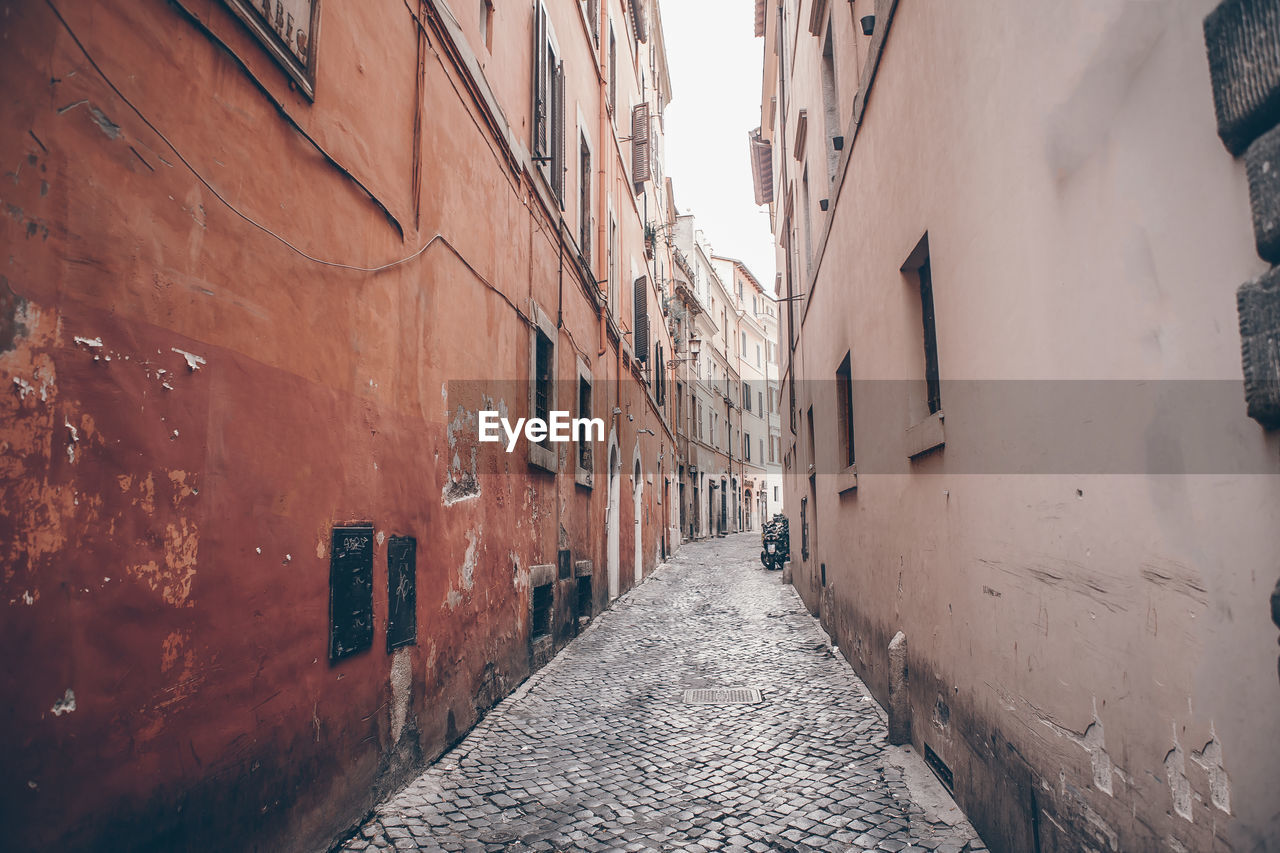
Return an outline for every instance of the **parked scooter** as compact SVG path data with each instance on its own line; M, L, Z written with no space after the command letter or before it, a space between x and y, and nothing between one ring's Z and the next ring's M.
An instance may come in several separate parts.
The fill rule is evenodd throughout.
M761 553L761 562L767 570L781 570L790 556L789 543L789 525L787 517L782 514L775 514L772 520L765 522L762 526L762 539L763 549Z

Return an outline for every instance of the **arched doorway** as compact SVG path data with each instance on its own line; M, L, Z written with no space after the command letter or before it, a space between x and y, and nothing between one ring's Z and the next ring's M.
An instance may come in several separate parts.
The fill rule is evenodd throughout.
M643 477L639 457L634 462L634 520L635 526L634 580L637 584L643 579L643 555L642 534L643 526L642 522L643 516L642 498L643 494Z
M608 505L606 522L607 532L607 567L609 594L611 600L617 598L620 592L620 460L617 446L611 442L609 458L609 476Z

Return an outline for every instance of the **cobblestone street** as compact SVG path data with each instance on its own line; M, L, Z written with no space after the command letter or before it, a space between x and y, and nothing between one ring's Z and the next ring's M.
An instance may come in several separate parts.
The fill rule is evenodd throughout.
M374 849L523 851L670 850L710 851L986 850L934 779L925 797L913 797L908 781L922 774L900 769L899 749L888 746L882 713L789 587L759 566L759 534L749 533L705 543L693 543L605 613L584 634L485 718L472 733L405 789L388 799L341 849L347 852ZM685 704L684 690L756 687L763 700L754 704Z

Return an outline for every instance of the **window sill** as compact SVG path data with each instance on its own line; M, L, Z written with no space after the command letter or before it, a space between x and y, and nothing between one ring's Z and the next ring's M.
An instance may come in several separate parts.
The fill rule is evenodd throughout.
M836 490L840 495L857 489L858 483L856 464L849 466L836 476Z
M546 564L542 565L535 565L530 567L530 588L549 585L554 583L556 579L556 566L553 564Z
M553 474L558 474L557 455L555 451L530 442L529 447L529 464L542 469Z
M594 484L593 482L594 478L592 472L586 469L579 467L575 467L575 483L579 486L592 490Z
M944 412L940 411L929 416L906 430L907 457L913 459L945 445L944 418Z

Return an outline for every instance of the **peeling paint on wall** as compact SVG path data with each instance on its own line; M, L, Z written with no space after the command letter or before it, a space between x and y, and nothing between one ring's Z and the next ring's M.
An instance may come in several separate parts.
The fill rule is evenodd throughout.
M185 359L188 369L193 372L199 369L202 365L206 364L206 360L202 357L175 347L170 350L180 355Z
M1214 732L1211 739L1202 750L1192 752L1192 761L1208 773L1209 778L1211 803L1222 812L1231 814L1229 780L1223 766L1223 755L1221 745Z
M442 500L446 508L460 502L480 497L481 489L477 474L477 448L473 439L467 454L469 463L465 468L458 447L461 436L477 436L478 420L477 414L459 406L447 425L446 431L450 457L450 465L446 475L446 482L442 492Z
M50 710L56 716L60 716L65 713L70 713L76 711L76 698L74 692L71 688L67 688L63 697L56 701Z
M1185 773L1185 758L1182 748L1177 742L1175 726L1174 748L1168 752L1164 760L1164 765L1172 801L1173 808L1176 814L1188 821L1193 821L1191 787Z
M412 663L411 650L405 646L396 651L393 657L390 679L392 697L391 718L392 744L398 743L404 730L411 696L412 676Z
M482 527L478 527L467 532L466 537L468 544L459 573L463 588L470 590L474 585L474 572L477 565L477 548L481 537Z
M191 606L190 596L192 583L195 577L199 542L197 526L186 519L180 519L179 525L169 524L165 526L163 566L154 560L128 567L127 571L130 576L143 582L153 591L158 592L165 602L175 607Z

